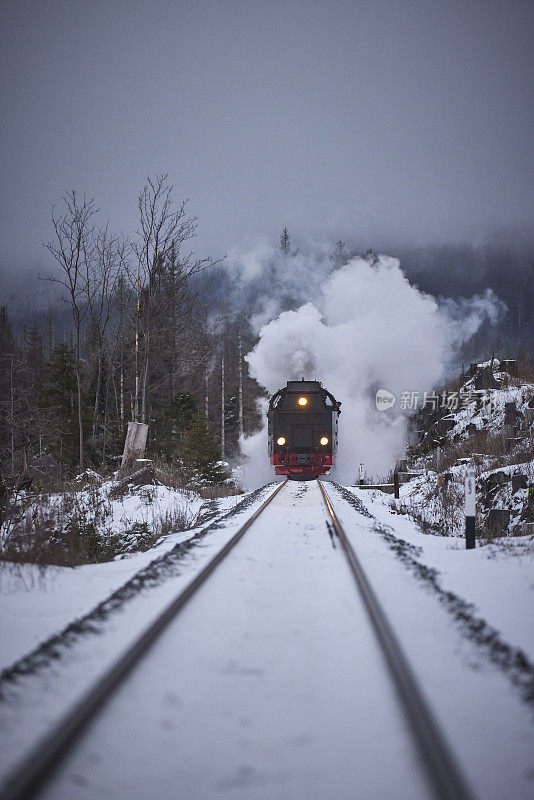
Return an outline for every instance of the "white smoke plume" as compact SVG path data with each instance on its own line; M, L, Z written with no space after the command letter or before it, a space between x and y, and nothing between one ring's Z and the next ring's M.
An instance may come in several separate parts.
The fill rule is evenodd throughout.
M438 384L460 345L471 337L485 318L495 321L503 306L490 291L459 303L448 300L440 304L432 297L424 294L408 282L397 259L381 255L375 265L361 258L354 259L325 278L317 291L313 280L309 290L316 303L307 302L295 311L286 311L260 328L260 341L246 357L252 376L271 394L293 379L319 380L342 404L336 478L343 482L354 482L359 462L364 462L367 474L383 475L404 451L404 416L394 413L377 411L374 394L379 387L396 394L398 408L401 391L428 393ZM258 485L273 476L267 457L267 438L265 429L243 442L247 463L245 480L248 486Z
M232 306L242 308L247 308L250 312L249 321L253 332L258 333L262 326L278 316L280 312L286 309L314 299L320 295L322 285L335 266L329 251L332 245L312 243L305 253L294 249L285 261L279 250L275 249L266 237L261 237L247 243L228 254L228 274L231 278Z

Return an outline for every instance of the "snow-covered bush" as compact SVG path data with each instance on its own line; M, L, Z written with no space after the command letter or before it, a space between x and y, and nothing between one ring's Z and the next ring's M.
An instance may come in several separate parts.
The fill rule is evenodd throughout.
M123 554L146 550L155 544L161 536L176 530L185 530L194 524L202 502L201 498L195 493L160 485L152 485L137 487L126 484L117 492L117 481L78 480L79 488L65 492L27 497L25 506L20 505L11 515L9 522L9 536L6 519L2 527L6 532L1 542L0 557L8 560L74 566L80 564L107 561Z

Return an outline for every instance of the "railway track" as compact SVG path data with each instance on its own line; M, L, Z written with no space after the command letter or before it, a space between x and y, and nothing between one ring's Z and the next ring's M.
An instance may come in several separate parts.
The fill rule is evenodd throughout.
M23 762L0 789L2 800L29 800L33 798L145 797L202 798L223 797L264 798L275 796L287 798L360 797L433 798L437 800L471 800L472 796L438 727L321 481L311 485L282 483L114 666ZM371 721L380 718L378 747L391 762L389 768L402 787L384 795L380 784L391 785L392 776L367 775L362 786L349 783L361 767L351 768L347 761L365 743L365 732L351 722L370 701L362 697L383 669L395 691L382 684L366 713ZM332 581L330 566L335 555L324 531L324 507L327 511L330 534L338 539L351 573L339 570ZM146 745L141 769L132 743L131 765L118 763L125 752L116 742L131 737ZM347 596L355 579L363 608L347 608ZM179 761L169 784L156 764ZM165 720L158 719L159 686L165 686ZM314 634L305 647L299 644L300 625ZM234 592L229 616L222 611L230 586ZM400 701L395 708L382 708L389 693ZM257 551L269 534L273 541L258 560ZM212 764L219 780L211 785L206 774ZM142 770L153 762L154 775L148 779ZM254 526L255 536L235 547ZM316 751L323 754L324 764L318 768ZM230 655L242 651L246 664ZM320 787L320 781L330 781L328 793ZM381 753L375 768L385 769ZM235 770L228 775L227 763L234 763ZM406 743L408 730L415 746ZM381 652L371 652L373 640ZM132 773L123 789L124 774ZM90 783L95 770L97 788ZM185 685L186 703L180 698ZM141 788L147 779L151 790Z
M436 798L440 800L473 800L474 796L467 784L423 694L405 656L398 640L384 612L376 594L337 516L327 492L322 482L318 482L331 522L345 555L370 618L382 651L386 660L401 703L405 711L420 756Z
M70 749L83 729L96 714L108 698L145 654L174 617L184 608L187 603L243 537L255 521L282 489L287 481L283 481L238 530L235 534L162 613L152 623L115 664L59 723L44 740L40 742L0 787L0 800L28 800L35 797L47 779Z

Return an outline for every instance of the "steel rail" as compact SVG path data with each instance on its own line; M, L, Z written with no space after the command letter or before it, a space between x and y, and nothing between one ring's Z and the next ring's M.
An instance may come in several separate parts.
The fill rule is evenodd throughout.
M322 482L317 480L329 515L356 582L394 683L399 698L405 713L422 762L435 797L439 800L475 800L475 796L468 785L426 700L391 625L363 568L335 512Z
M109 697L146 653L162 632L237 544L255 521L287 483L286 479L270 495L223 547L124 653L118 660L59 721L52 731L41 740L15 768L0 786L0 800L29 800L33 798L78 739L86 725L91 721Z

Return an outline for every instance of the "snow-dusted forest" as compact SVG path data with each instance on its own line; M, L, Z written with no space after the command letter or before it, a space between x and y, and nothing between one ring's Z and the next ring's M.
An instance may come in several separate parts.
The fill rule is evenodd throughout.
M533 6L520 0L438 3L433 0L214 2L43 3L6 1L0 38L3 136L0 236L0 794L3 800L167 800L529 800L533 795L534 631L530 615L534 586L534 299Z
M46 309L21 312L21 301L2 307L0 322L0 401L4 412L0 432L3 496L2 549L13 557L70 563L118 554L120 546L95 547L92 557L78 539L83 531L104 529L104 506L90 518L76 500L50 504L44 500L50 493L76 494L94 475L121 480L133 469L145 468L144 482L157 480L183 489L230 493L268 481L263 398L302 373L327 383L345 403L337 476L349 483L363 460L368 473L382 479L404 453L404 416L368 418L373 392L379 384L399 393L436 387L473 356L515 356L527 365L532 332L528 310L532 302L534 258L522 251L522 261L512 262L522 275L513 293L492 268L499 250L490 244L482 255L451 249L449 275L454 275L460 258L469 260L476 277L462 289L449 277L447 287L434 280L435 296L423 291L399 260L369 250L357 254L341 239L329 246L295 246L286 226L275 243L260 238L246 251L234 251L217 260L192 254L198 224L165 175L150 177L138 196L138 225L130 236L114 234L110 221L103 222L96 201L72 189L53 208L47 250L54 260L49 276L34 277L34 284L52 288L57 300ZM146 426L146 441L133 462L124 448L128 421ZM442 272L434 266L445 254L437 248L429 253L422 287ZM67 532L75 531L70 545L66 544Z

